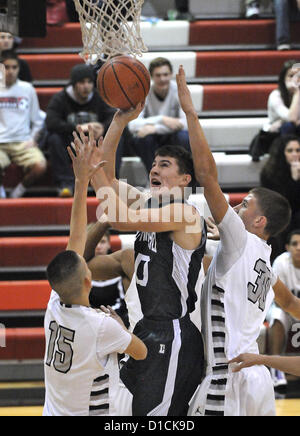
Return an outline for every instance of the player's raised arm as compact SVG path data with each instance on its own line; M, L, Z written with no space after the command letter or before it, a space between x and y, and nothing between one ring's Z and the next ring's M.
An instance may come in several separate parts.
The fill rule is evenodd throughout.
M191 148L193 156L196 178L199 183L204 189L204 194L205 196L216 224L219 224L223 219L228 209L228 204L222 192L218 182L218 174L216 164L206 139L202 128L199 122L198 115L194 107L189 89L188 90L184 69L180 65L179 72L176 77L177 81L179 99L180 99L181 106L186 115L188 126L189 135Z
M93 163L93 156L95 149L95 141L89 142L83 133L81 141L76 134L74 137L74 141L73 145L76 155L72 151L71 147L68 147L68 152L72 161L75 178L75 188L74 197L71 215L70 228L70 235L67 250L72 250L83 256L85 248L86 240L87 214L87 203L86 205L88 187L90 180L100 167L104 165L105 163L99 160L97 167ZM92 139L94 138L91 127L89 130Z
M105 173L108 180L111 185L119 195L120 188L124 193L124 189L130 191L130 197L128 194L126 198L133 197L135 199L143 194L135 188L123 182L118 181L115 176L115 165L117 148L124 130L129 122L137 118L143 109L144 105L145 104L139 103L136 108L133 108L127 111L118 110L115 114L103 141L102 150L103 148L103 159L108 162L105 168ZM96 193L101 186L101 183L96 174L92 181L92 185ZM131 202L129 199L128 201L129 205Z

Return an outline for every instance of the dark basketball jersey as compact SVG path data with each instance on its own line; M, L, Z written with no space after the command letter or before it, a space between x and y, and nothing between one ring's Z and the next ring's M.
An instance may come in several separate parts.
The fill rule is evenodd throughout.
M206 230L204 227L201 245L195 250L186 250L177 245L171 238L171 233L150 233L140 232L136 234L135 249L135 260L136 282L142 310L144 317L154 320L172 320L181 318L195 309L195 303L197 300L196 287L200 272L206 244Z

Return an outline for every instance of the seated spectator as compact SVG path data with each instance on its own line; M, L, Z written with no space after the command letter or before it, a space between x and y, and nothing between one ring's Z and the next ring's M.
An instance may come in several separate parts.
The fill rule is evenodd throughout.
M7 32L0 32L0 56L5 51L10 51L15 50L16 46L16 41L14 37L11 33ZM26 81L31 83L33 79L31 71L29 66L27 62L23 59L19 58L20 69L19 74L19 79L23 81Z
M282 281L289 289L291 292L299 298L300 296L300 229L298 229L289 234L285 252L275 259L273 266L274 270ZM298 323L299 325L299 320L296 320L280 308L274 303L269 313L268 319L270 323L269 340L269 354L274 355L279 355L283 353L287 344L288 335L292 328L293 324ZM284 373L273 369L271 372L275 388L279 387L286 386L287 382Z
M296 136L289 135L285 136L281 136L274 141L270 150L270 155L268 160L262 170L261 175L261 186L275 191L281 194L288 199L292 210L292 217L290 225L286 232L277 238L278 254L281 254L284 249L287 233L295 229L300 228L300 147L300 138ZM275 253L276 248L274 248Z
M5 198L6 194L3 185L3 179L4 171L13 161L24 170L24 178L11 193L10 197L15 198L22 197L29 186L30 186L45 173L47 166L46 159L38 147L36 140L38 134L43 125L44 118L39 106L39 102L35 89L30 83L22 81L18 79L20 65L18 56L13 52L6 52L2 53L1 63L3 63L6 70L6 87L0 90L0 184L1 188L0 193L0 198Z
M186 117L180 106L176 83L172 81L173 67L169 60L165 58L156 58L151 63L149 67L150 74L153 81L150 91L147 97L144 109L137 119L129 123L129 129L133 136L132 146L136 154L140 156L146 168L147 172L150 172L154 159L156 150L165 145L178 145L190 151L189 138L187 127Z
M122 276L108 280L100 281L92 280L92 287L89 298L91 307L99 309L102 306L111 306L122 319L127 328L129 326L128 313L125 301L125 292ZM110 232L108 229L100 241L96 241L97 244L94 252L95 257L107 255L111 253L110 236ZM97 225L97 223L89 227L93 232Z
M292 67L298 62L295 60L290 60L285 62L279 75L278 84L278 88L272 91L268 99L268 117L269 121L253 140L250 146L250 153L254 161L258 161L260 156L269 152L269 149L274 139L280 135L285 134L295 134L300 135L300 89L295 80L295 76L298 72Z
M291 48L290 21L300 21L300 0L274 0L274 4L276 23L276 44L278 50L290 50ZM260 1L256 0L245 0L246 10L245 18L258 18L260 14Z
M93 126L96 140L104 136L113 116L114 110L105 104L96 90L94 84L94 71L90 66L83 64L79 64L72 69L70 77L70 84L63 90L53 96L47 108L46 126L48 131L47 146L49 151L54 181L58 189L58 193L60 197L70 197L73 195L74 183L74 177L70 159L67 151L67 147L73 140L73 131L80 125L87 133L89 123Z

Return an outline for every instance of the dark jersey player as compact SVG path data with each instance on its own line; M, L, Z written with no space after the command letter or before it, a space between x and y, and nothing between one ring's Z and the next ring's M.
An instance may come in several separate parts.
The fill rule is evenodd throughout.
M135 276L143 317L137 324L134 331L137 336L144 340L148 348L148 357L143 365L136 365L130 358L124 365L121 372L122 380L133 396L132 413L136 416L179 416L186 415L189 402L201 380L203 364L203 348L201 334L191 321L189 314L193 311L203 279L202 259L205 251L206 233L198 206L184 197L185 189L194 184L193 162L189 153L177 147L164 147L157 152L150 175L151 199L147 198L139 191L116 179L114 162L118 140L129 121L136 118L142 110L142 104L128 112L117 111L103 142L104 159L108 162L105 171L99 171L92 183L104 210L108 215L110 223L120 231L137 231L135 246ZM113 205L115 209L111 215L109 208Z

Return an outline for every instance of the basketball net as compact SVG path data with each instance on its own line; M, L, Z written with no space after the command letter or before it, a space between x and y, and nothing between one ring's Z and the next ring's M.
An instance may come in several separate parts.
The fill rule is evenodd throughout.
M100 59L105 61L116 55L125 55L142 56L142 53L148 51L141 36L140 27L140 21L141 11L144 0L74 0L75 5L79 18L82 32L83 50L79 55L89 64L94 64Z

